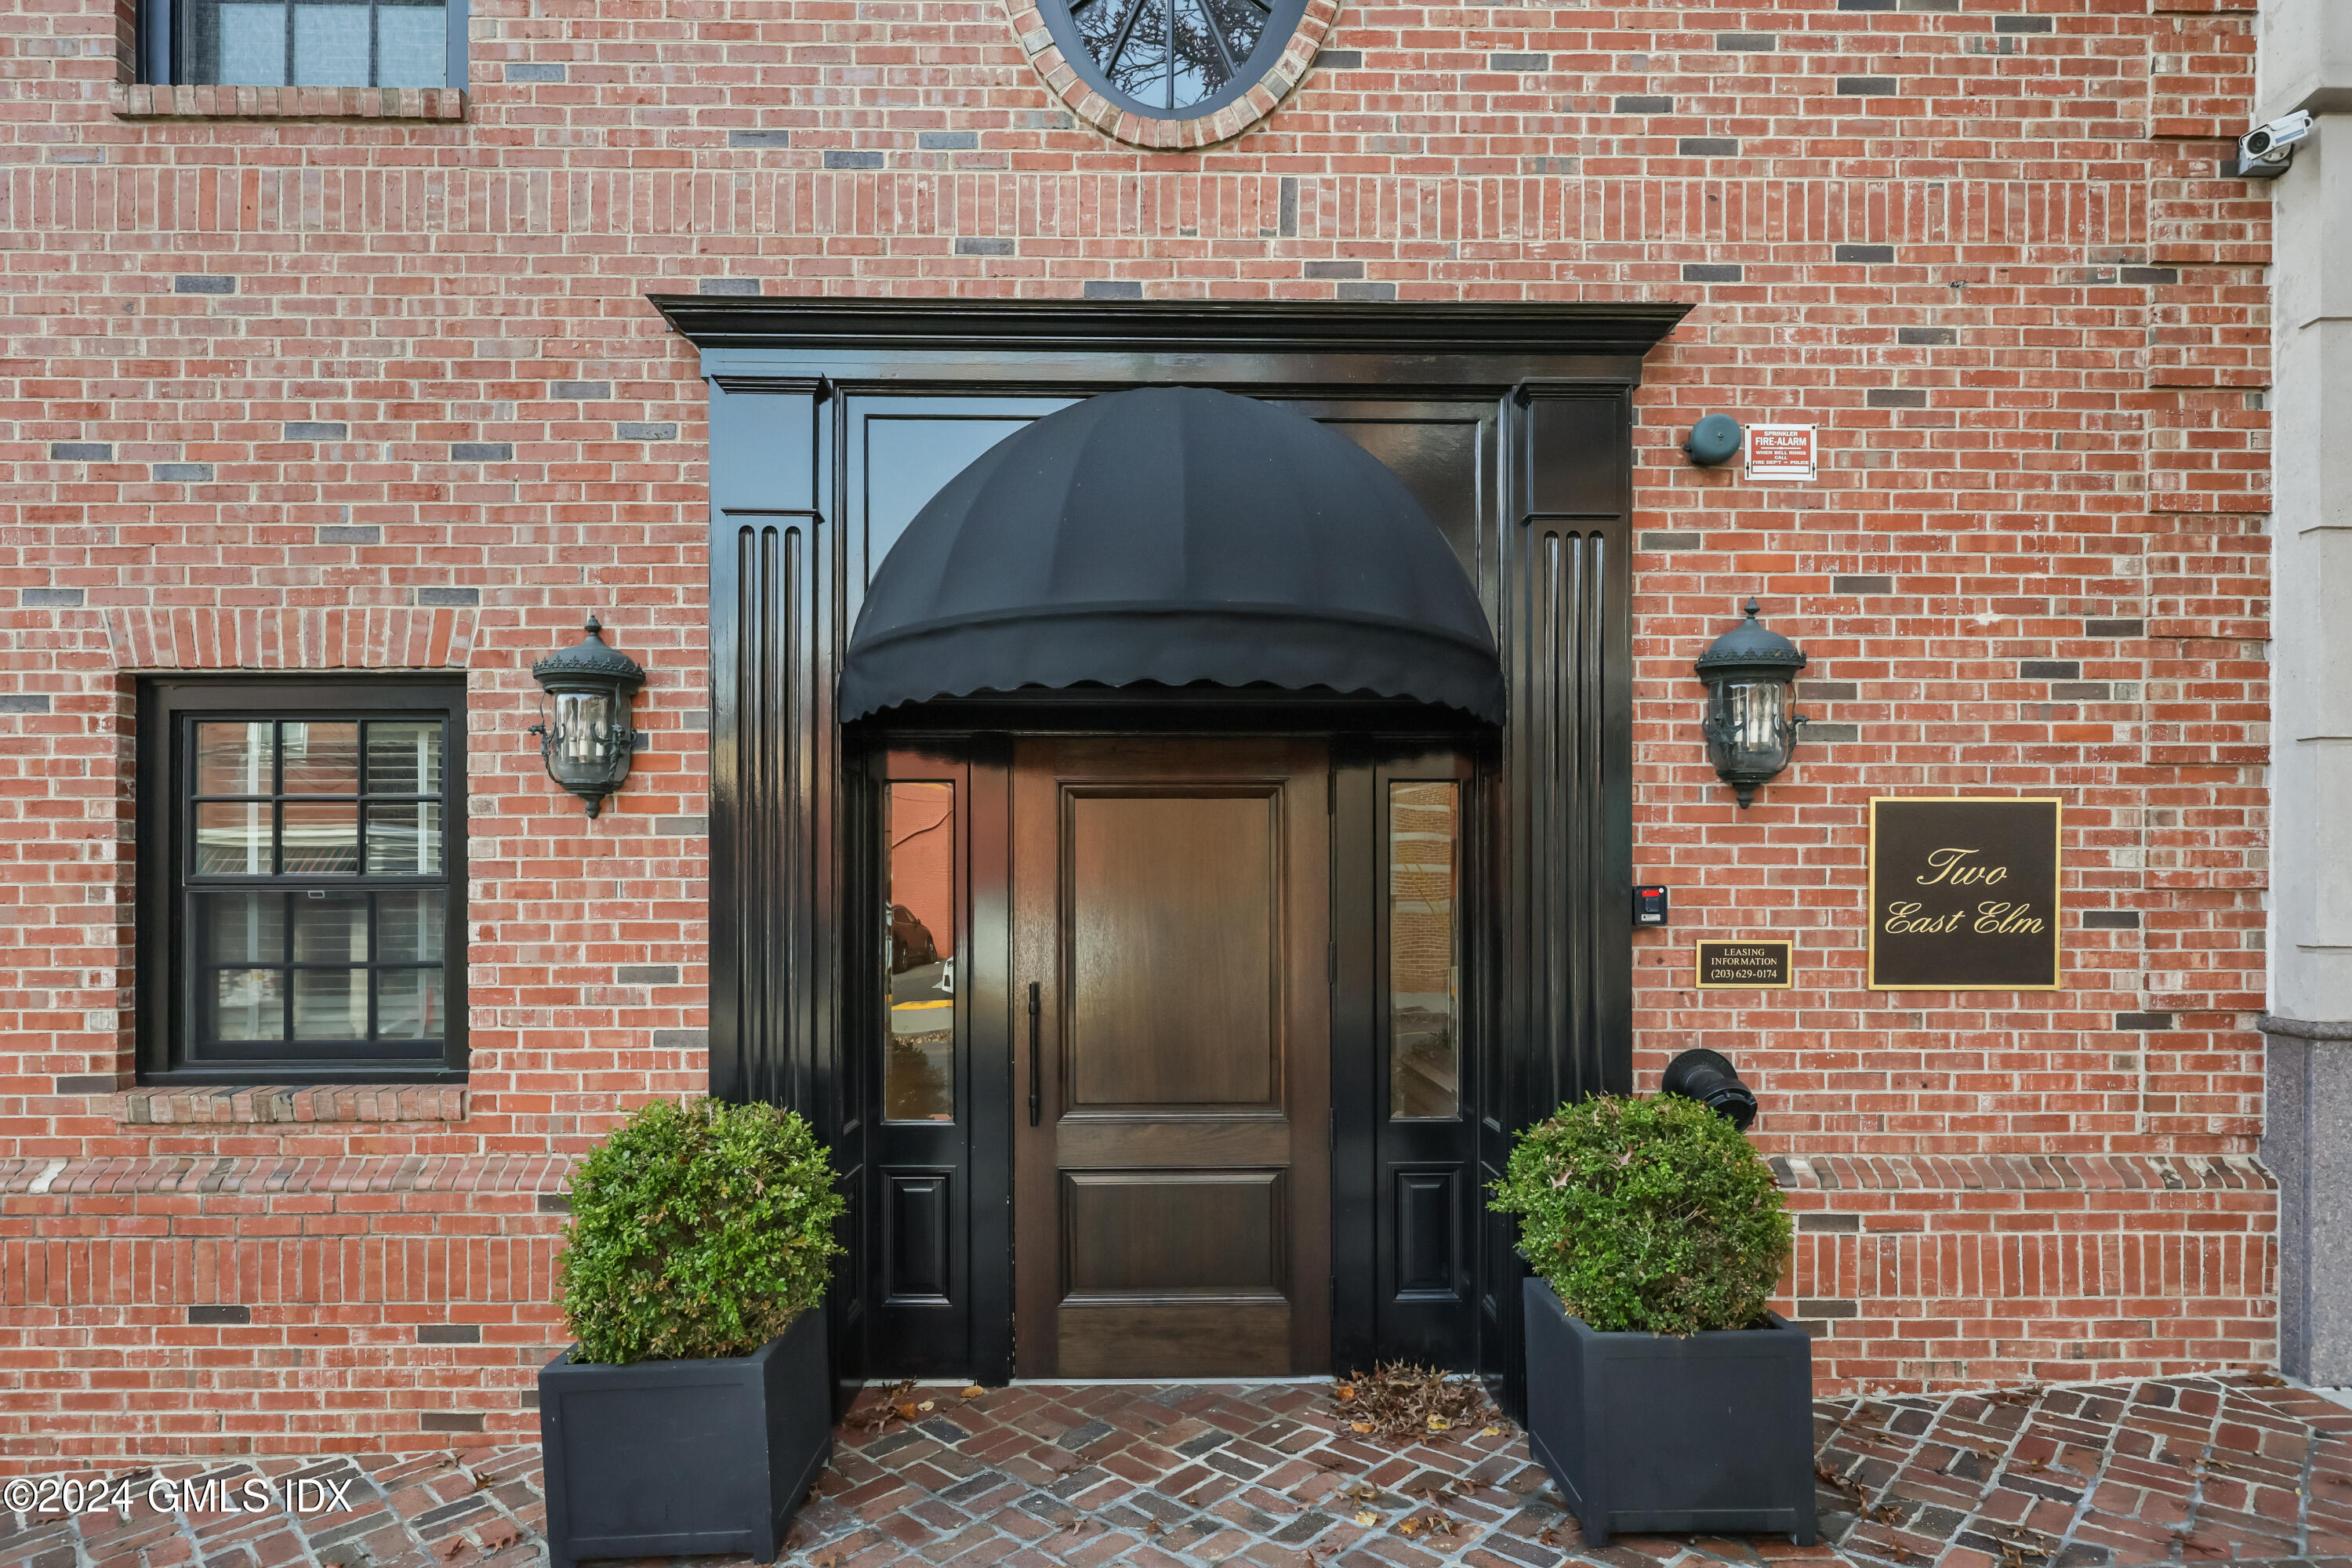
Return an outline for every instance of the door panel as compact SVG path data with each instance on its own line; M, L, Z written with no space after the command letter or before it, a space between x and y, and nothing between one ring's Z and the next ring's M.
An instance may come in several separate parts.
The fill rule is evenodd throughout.
M1069 940L1074 983L1068 1058L1073 1107L1198 1104L1270 1106L1278 1079L1279 1018L1273 1014L1279 890L1275 858L1278 795L1174 797L1153 795L1077 795L1069 800Z
M1325 1370L1328 1351L1328 757L1316 742L1035 739L1017 742L1013 785L1015 992L1035 986L1015 1069L1034 1108L1015 1131L1015 1368L1025 1376L1252 1375Z

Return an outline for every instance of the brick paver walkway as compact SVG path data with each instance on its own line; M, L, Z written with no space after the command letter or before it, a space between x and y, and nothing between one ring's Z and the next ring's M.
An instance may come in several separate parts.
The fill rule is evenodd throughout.
M1783 1541L1620 1537L1608 1551L1589 1553L1515 1431L1467 1428L1401 1450L1372 1445L1332 1418L1326 1385L1015 1386L965 1400L956 1389L923 1388L916 1420L870 1427L871 1394L840 1433L835 1465L797 1521L787 1562L810 1568L1003 1564L1006 1568L1248 1564L1255 1568L1535 1568L1603 1562L1625 1568L1819 1559L1906 1568L2085 1568L2106 1563L2303 1562L2352 1566L2352 1413L2307 1392L2233 1379L2180 1379L1944 1396L1832 1400L1816 1406L1824 1544L1802 1551ZM128 1512L0 1514L0 1568L523 1568L543 1559L537 1449L515 1447L404 1456L173 1464L116 1473L135 1499ZM152 1511L144 1500L153 1482L199 1477L240 1485L250 1477L342 1484L346 1507L316 1514Z

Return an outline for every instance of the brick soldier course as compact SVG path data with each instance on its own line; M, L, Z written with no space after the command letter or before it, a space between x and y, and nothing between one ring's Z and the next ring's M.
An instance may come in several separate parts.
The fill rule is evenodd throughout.
M876 1425L869 1394L837 1434L837 1459L796 1522L784 1560L818 1568L881 1568L885 1564L1252 1564L1255 1568L1411 1568L1842 1561L1871 1564L2092 1565L2174 1562L2352 1563L2352 1412L2300 1390L2188 1378L1930 1397L1826 1400L1816 1410L1823 1541L1806 1550L1780 1538L1622 1537L1591 1553L1517 1431L1472 1427L1399 1451L1336 1430L1326 1385L1022 1386L966 1399L951 1387L919 1388L917 1420ZM91 1513L74 1519L9 1516L0 1568L164 1568L168 1564L385 1568L527 1564L539 1560L544 1518L536 1447L494 1447L423 1454L159 1466L130 1477L134 1494L159 1477L343 1482L350 1507L315 1515Z
M1634 1069L1642 1088L1686 1044L1732 1054L1765 1102L1756 1141L1781 1163L1801 1230L1782 1308L1814 1328L1824 1394L2185 1374L2276 1359L2275 1192L2260 1166L2266 722L2269 195L2216 171L2251 110L2256 14L2251 0L1844 0L1339 11L1305 75L1265 120L1205 150L1145 150L1105 135L1054 96L1000 0L555 8L476 0L466 93L141 87L130 79L128 0L0 0L0 1449L20 1461L523 1443L532 1373L565 1338L551 1303L564 1183L581 1152L632 1105L708 1083L706 388L647 293L1690 301L1635 398L1635 879L1673 884L1677 924L1635 937ZM471 1075L462 1092L133 1093L133 682L162 670L463 670L467 682ZM2057 794L2066 800L2064 990L1876 994L1863 987L1864 824L1873 794ZM1813 718L1793 769L1741 814L1702 761L1691 659L1751 591L1812 658L1797 704ZM650 676L631 782L592 825L541 771L529 667L594 611ZM1822 427L1821 482L1772 486L1683 461L1683 433L1714 411ZM1695 938L1792 938L1793 991L1700 993L1688 984Z

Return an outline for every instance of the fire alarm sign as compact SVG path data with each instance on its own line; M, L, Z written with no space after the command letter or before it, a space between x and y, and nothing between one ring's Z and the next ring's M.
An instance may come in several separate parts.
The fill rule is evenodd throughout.
M1807 425L1753 425L1747 431L1747 477L1752 480L1813 482L1817 478L1817 426Z

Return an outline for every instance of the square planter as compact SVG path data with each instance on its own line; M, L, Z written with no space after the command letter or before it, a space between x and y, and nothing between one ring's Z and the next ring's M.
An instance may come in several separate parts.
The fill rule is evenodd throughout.
M1558 1484L1591 1547L1606 1546L1612 1532L1787 1533L1797 1545L1811 1545L1816 1537L1810 1336L1773 1313L1767 1328L1702 1332L1689 1337L1597 1331L1571 1315L1543 1279L1524 1280L1528 1424L1531 1450Z
M552 1568L586 1559L745 1552L762 1563L775 1560L792 1517L832 1455L831 1394L824 1308L804 1312L784 1332L749 1356L614 1364L572 1363L569 1348L539 1373L548 1540Z

